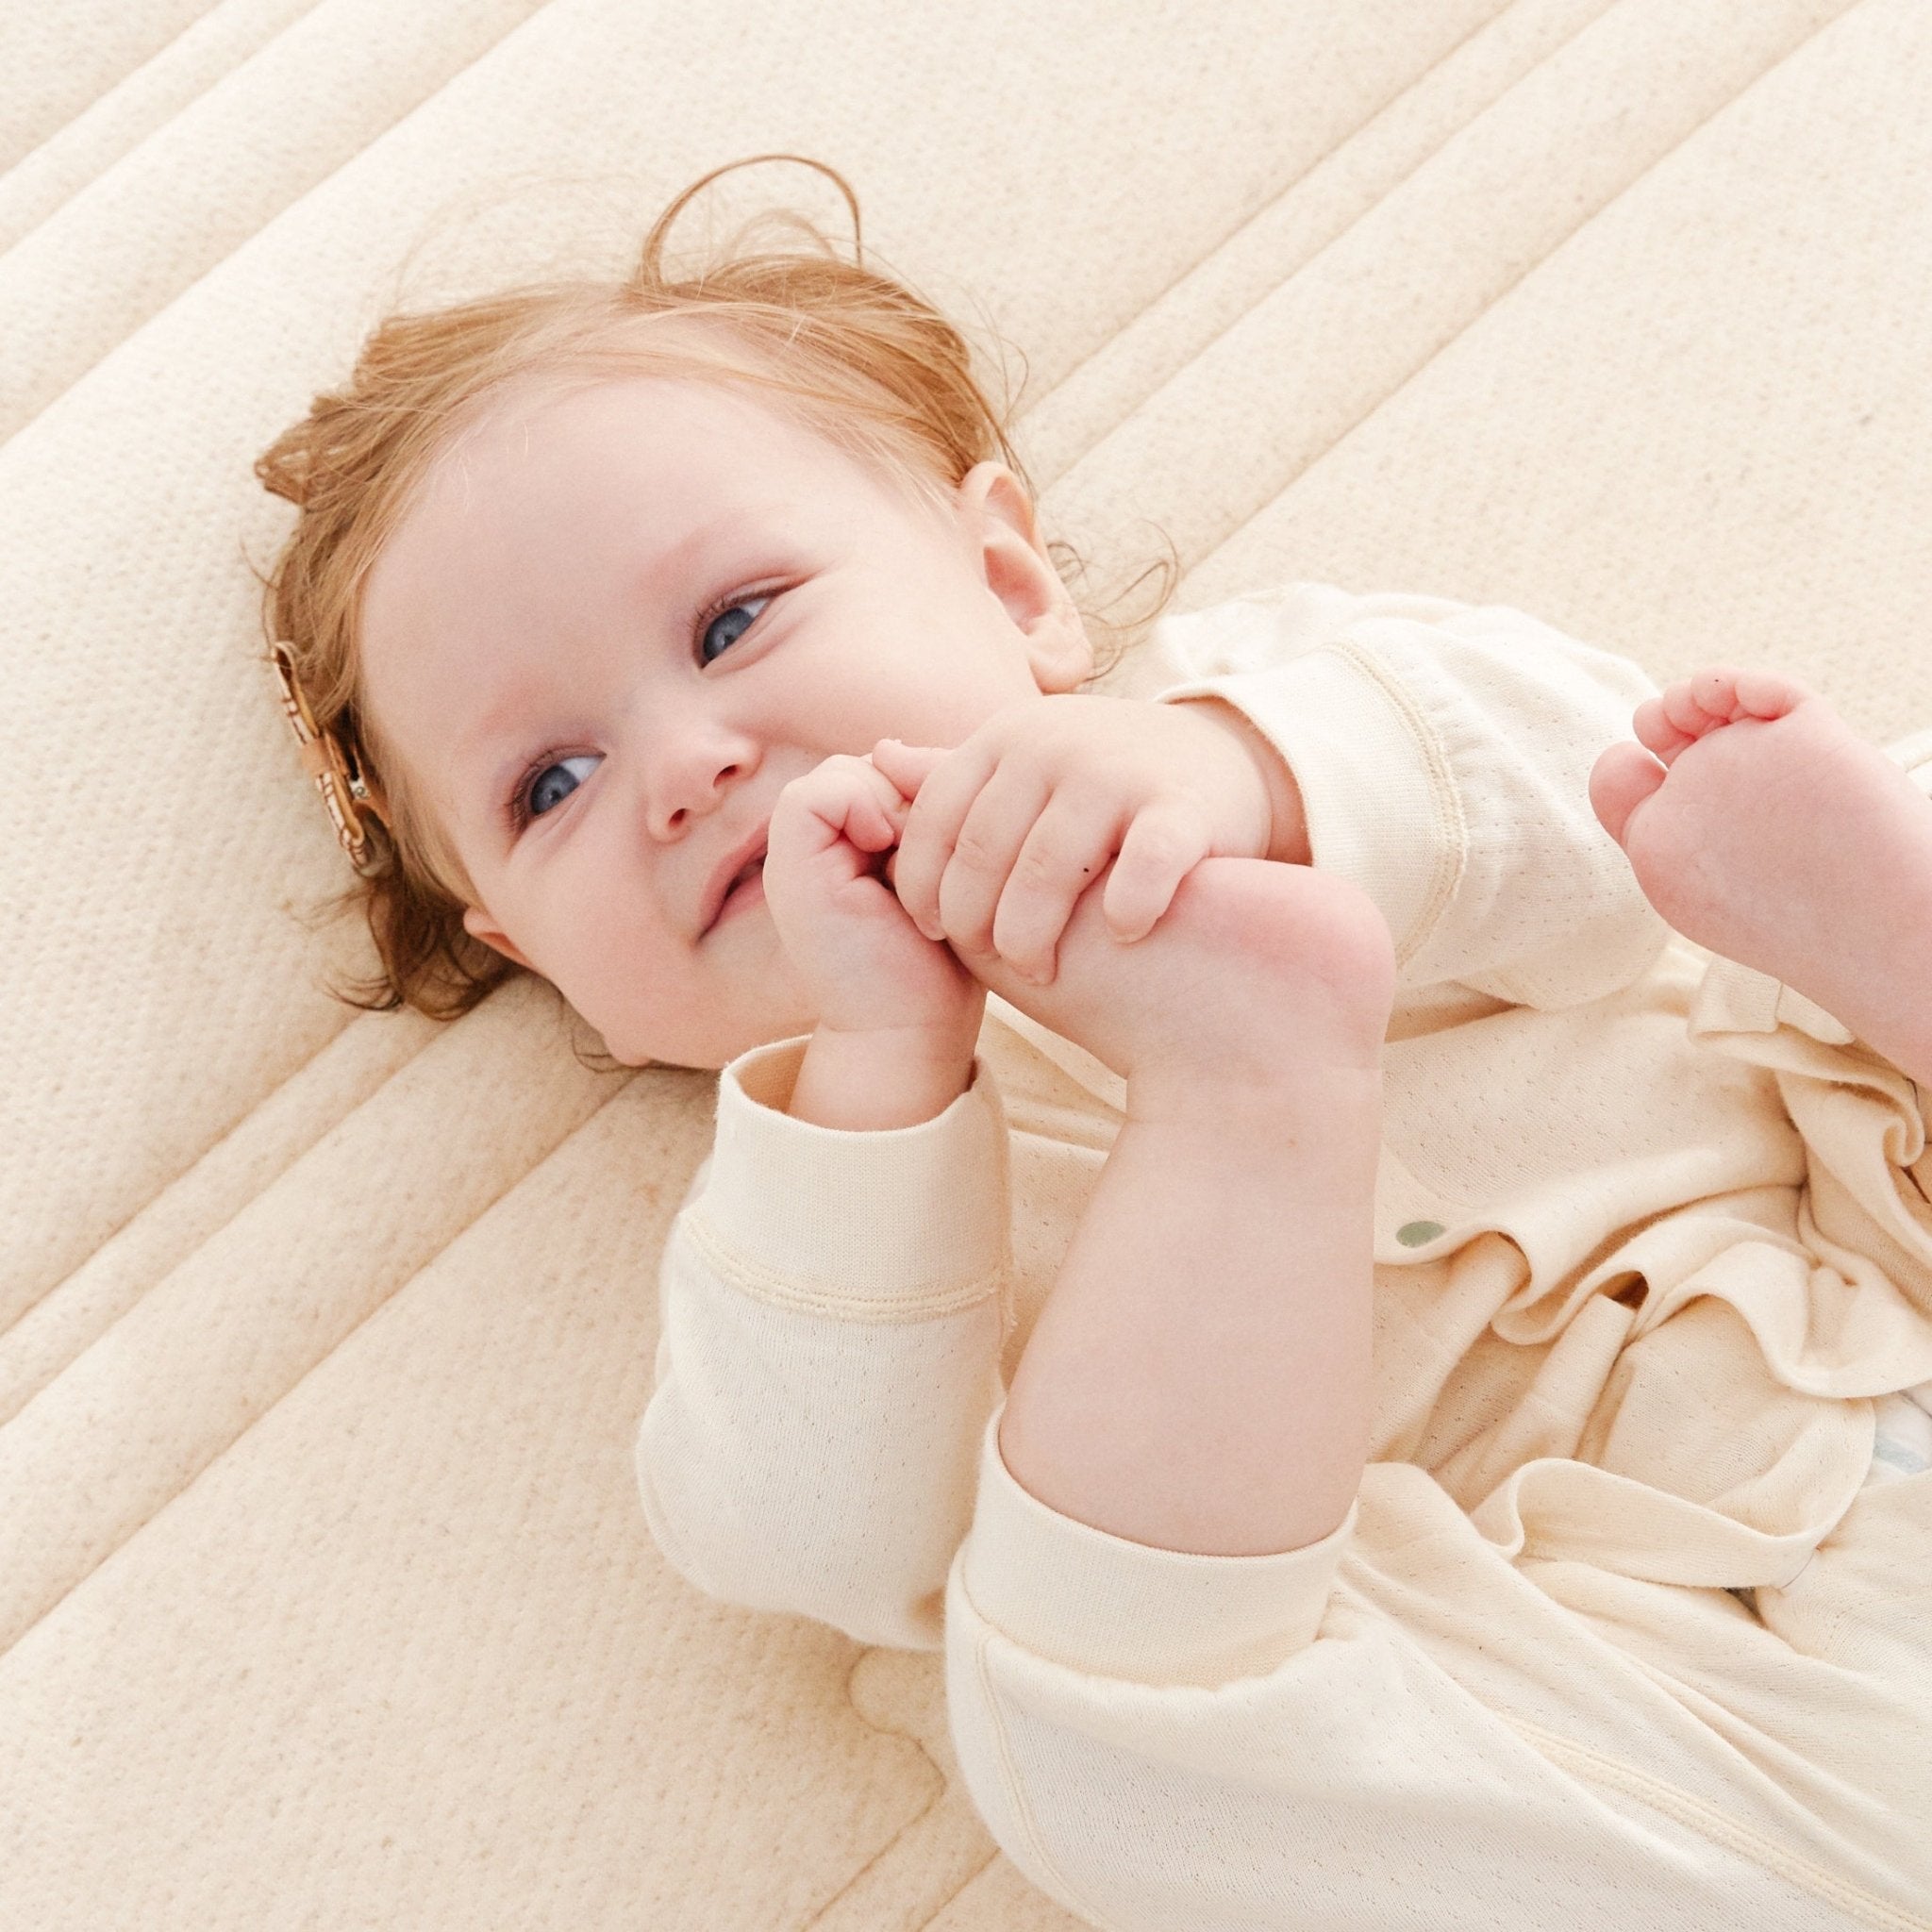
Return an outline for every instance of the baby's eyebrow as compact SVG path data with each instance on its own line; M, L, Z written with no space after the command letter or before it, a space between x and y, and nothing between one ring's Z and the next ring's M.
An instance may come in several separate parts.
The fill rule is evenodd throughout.
M513 689L512 693L483 718L474 729L458 741L455 761L458 772L465 774L490 745L506 740L512 748L484 774L485 791L484 801L494 822L496 805L503 799L527 755L523 746L523 722L529 713L529 704Z

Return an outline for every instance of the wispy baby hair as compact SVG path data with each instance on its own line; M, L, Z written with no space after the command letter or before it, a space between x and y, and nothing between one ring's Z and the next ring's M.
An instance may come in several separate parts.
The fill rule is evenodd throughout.
M368 337L345 388L323 394L256 462L262 485L298 507L299 516L266 581L265 624L286 653L319 730L337 741L367 784L369 855L333 908L363 910L382 969L375 979L331 990L348 1004L377 1011L408 1005L438 1019L454 1019L523 968L466 932L461 913L477 896L455 851L366 708L358 615L367 576L436 457L506 383L531 375L587 381L644 374L750 387L853 454L885 465L923 491L950 491L978 462L997 458L1026 478L1008 438L1007 419L976 379L967 341L936 308L899 281L864 264L857 197L841 175L802 156L758 156L710 172L677 195L652 225L634 268L622 281L556 281L385 321ZM853 260L803 220L791 220L796 246L744 250L744 236L689 275L668 274L662 255L671 225L693 196L723 174L764 160L800 160L831 177L852 208ZM1081 566L1065 544L1051 545L1058 567L1071 582ZM1168 568L1153 608L1172 592Z

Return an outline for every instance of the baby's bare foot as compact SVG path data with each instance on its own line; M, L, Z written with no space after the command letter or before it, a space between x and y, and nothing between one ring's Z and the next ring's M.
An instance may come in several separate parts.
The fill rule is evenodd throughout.
M1342 1072L1369 1076L1376 1085L1397 974L1388 924L1366 892L1341 875L1262 859L1219 856L1203 859L1182 879L1168 911L1145 937L1127 944L1112 938L1102 908L1112 860L1079 898L1059 942L1058 972L1046 987L1024 981L998 953L954 947L963 965L992 992L1094 1056L1128 1081L1128 1116L1144 1120L1224 1108L1239 1091L1275 1097L1277 1090L1299 1091Z
M1932 805L1893 760L1855 735L1823 698L1782 672L1719 665L1700 671L1636 708L1632 727L1644 747L1623 742L1605 751L1591 773L1589 793L1599 820L1623 847L1646 895L1671 926L1711 951L1770 974L1807 996L1909 1074L1932 1073Z

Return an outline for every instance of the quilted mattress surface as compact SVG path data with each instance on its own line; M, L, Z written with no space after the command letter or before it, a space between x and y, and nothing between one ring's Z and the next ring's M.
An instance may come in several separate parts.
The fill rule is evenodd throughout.
M1715 658L1795 671L1874 741L1930 726L1932 12L1918 0L1064 0L1064 4L624 0L77 0L0 13L0 710L5 1158L0 1171L0 1916L7 1928L624 1927L1023 1932L1073 1925L998 1853L953 1776L937 1656L868 1649L819 1624L713 1604L666 1568L646 1534L630 1463L657 1343L656 1257L712 1127L713 1076L668 1067L592 1073L555 996L514 982L457 1024L350 1010L323 981L367 966L366 938L311 916L346 874L262 665L258 583L290 517L249 467L387 311L561 269L618 269L670 194L723 161L774 149L822 157L858 188L870 250L1024 366L1018 436L1050 526L1107 578L1174 544L1183 610L1287 577L1513 604L1673 677ZM782 200L836 227L841 206L816 175L786 167L734 177L739 202Z

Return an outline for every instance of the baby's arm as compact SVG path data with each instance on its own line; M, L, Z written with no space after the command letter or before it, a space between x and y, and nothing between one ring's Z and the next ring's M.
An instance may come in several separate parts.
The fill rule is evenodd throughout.
M1380 907L1394 937L1403 989L1456 983L1509 1002L1554 1009L1593 1000L1632 982L1649 967L1669 938L1589 801L1590 770L1606 747L1627 736L1632 709L1657 690L1642 667L1509 608L1392 594L1360 596L1306 584L1167 621L1141 675L1160 706L1241 711L1293 774L1312 864L1357 882Z
M1008 1260L1008 1134L995 1084L973 1056L985 992L945 947L922 938L875 872L904 816L905 800L866 760L836 756L786 787L773 813L765 872L767 900L793 971L813 990L815 1034L746 1051L722 1071L713 1154L675 1222L663 1254L655 1388L637 1438L637 1472L646 1518L663 1556L696 1588L733 1603L810 1616L864 1641L936 1648L944 1573L970 1523L977 1447L997 1397Z
M1240 745L1267 787L1271 808L1272 836L1265 857L1274 861L1307 865L1313 862L1300 785L1280 749L1242 711L1223 698L1209 696L1177 700L1192 706L1198 714Z
M664 1558L693 1587L731 1604L812 1618L866 1643L938 1649L945 1571L970 1526L978 1448L996 1401L1008 1251L1008 1127L989 1068L933 1120L892 1131L837 1131L794 1118L785 1110L807 1043L795 1039L751 1050L723 1071L712 1155L670 1230L659 1271L660 1330L652 1394L637 1435L636 1468L646 1522Z

